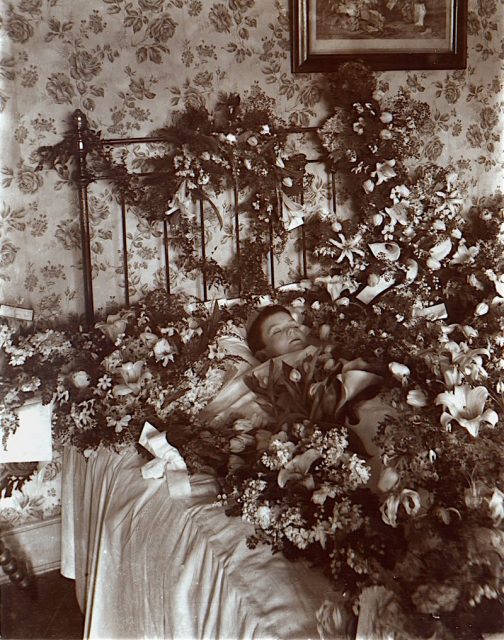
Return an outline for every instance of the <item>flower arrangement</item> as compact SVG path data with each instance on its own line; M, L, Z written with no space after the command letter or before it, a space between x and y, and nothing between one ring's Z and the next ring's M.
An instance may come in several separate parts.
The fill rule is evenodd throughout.
M145 420L167 427L169 440L181 449L191 470L209 470L222 481L221 500L230 513L255 524L256 532L248 544L266 543L290 557L305 556L332 576L344 593L338 600L342 622L358 612L362 595L369 587L384 587L391 598L379 617L383 628L398 638L472 638L502 626L504 538L503 406L504 286L504 197L499 192L464 209L464 187L454 167L412 164L419 154L421 135L431 127L429 107L402 94L385 100L365 66L353 62L334 73L334 114L320 127L320 140L353 196L355 216L343 221L333 212L312 215L305 225L308 249L318 266L311 290L295 303L321 344L302 361L247 380L261 407L257 421L234 414L216 430L200 419L200 411L229 375L217 339L247 317L253 301L221 311L155 292L145 302L111 316L92 329L35 330L18 336L4 326L0 337L9 366L0 412L7 434L15 429L15 409L26 395L38 393L55 403L55 427L61 438L89 451L99 446L132 446ZM242 203L251 213L252 232L239 260L228 273L237 275L269 246L271 224L280 225L281 199L295 194L295 183L304 170L302 159L285 156L280 132L274 133L273 116L226 96L215 118L204 112L182 114L179 127L164 132L178 137L184 151L159 158L171 176L162 189L153 182L147 209L167 218L188 238L190 218L185 204L193 197L207 199L229 186L221 167L250 195ZM391 410L374 422L381 466L373 492L369 487L372 460L352 426L362 395L347 403L342 383L347 364L362 355L361 370L380 378L382 403ZM251 267L250 283L261 283Z

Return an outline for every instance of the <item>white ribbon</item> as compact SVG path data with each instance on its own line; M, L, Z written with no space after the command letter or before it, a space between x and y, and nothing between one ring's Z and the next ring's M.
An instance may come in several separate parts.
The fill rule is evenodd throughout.
M166 434L160 432L152 425L146 421L139 439L139 443L148 451L156 457L142 466L141 472L144 479L148 479L153 478L157 479L166 476L167 482L171 496L176 497L186 497L191 495L191 488L186 465L179 451L168 442L166 438Z
M169 209L165 213L165 215L169 216L180 210L184 214L189 218L194 217L191 208L192 202L190 197L187 192L187 180L184 179L181 183L177 191L168 205Z
M306 216L306 212L303 206L295 201L284 193L282 193L282 217L286 231L291 231L304 224L304 217Z
M416 308L413 309L413 318L417 318L422 317L432 321L447 318L448 316L446 307L444 303L440 303L435 305L428 307L418 309Z
M396 281L395 278L390 276L387 279L383 276L379 276L378 282L374 286L369 285L365 287L357 294L356 298L365 304L368 304L381 293L385 291L394 285Z

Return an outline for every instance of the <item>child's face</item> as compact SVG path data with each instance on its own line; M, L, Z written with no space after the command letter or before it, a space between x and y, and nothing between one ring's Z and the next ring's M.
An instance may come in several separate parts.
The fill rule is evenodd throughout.
M286 354L301 349L307 345L307 328L303 328L289 313L282 311L278 311L264 320L261 332L263 341L265 345L264 354L268 357L273 357Z

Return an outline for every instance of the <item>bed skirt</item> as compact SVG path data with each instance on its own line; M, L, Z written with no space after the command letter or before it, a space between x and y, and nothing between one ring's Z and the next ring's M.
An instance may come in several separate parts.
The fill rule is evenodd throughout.
M253 532L253 528L239 519L227 517L221 507L215 505L216 486L211 476L191 476L192 495L188 498L172 498L166 478L143 480L140 470L144 461L136 452L117 454L100 449L87 459L71 446L64 451L62 499L62 575L76 580L77 598L85 617L84 637L101 639L126 638L207 640L286 638L298 639L318 638L316 612L324 600L331 597L332 587L322 575L303 562L290 562L263 544L252 550L246 547L245 538Z

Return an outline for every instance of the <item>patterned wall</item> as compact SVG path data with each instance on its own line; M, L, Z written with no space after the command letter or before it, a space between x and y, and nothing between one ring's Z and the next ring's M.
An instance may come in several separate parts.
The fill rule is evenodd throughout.
M323 97L323 76L290 74L288 0L227 0L219 1L183 0L89 0L84 3L53 0L14 0L2 3L2 51L0 59L0 134L2 138L0 228L0 301L33 307L43 317L59 317L66 312L81 309L76 203L65 177L48 171L36 172L33 151L40 145L58 142L75 107L87 113L93 127L112 137L146 133L169 121L172 112L189 104L214 106L219 91L246 93L260 87L277 102L277 112L294 123L318 124L326 114ZM498 122L502 106L503 35L496 28L503 22L503 0L469 0L469 57L466 71L387 72L380 75L385 87L394 93L400 88L431 105L433 115L430 139L425 140L424 159L456 162L470 184L472 198L493 192L502 173L502 122ZM107 280L116 266L110 262L114 223L108 212L106 196L92 203L96 270ZM131 235L137 270L144 270L150 259L149 229L144 226Z
M57 318L71 311L82 311L76 199L65 175L36 170L35 151L39 146L59 141L73 110L80 107L87 115L93 128L102 130L107 137L146 134L169 121L171 112L191 104L213 107L220 91L249 95L260 88L276 102L277 113L293 123L319 124L326 114L323 76L290 74L288 0L88 0L84 2L57 0L13 0L1 2L0 105L0 135L2 141L0 211L0 302L32 307L41 318ZM457 165L468 185L469 201L493 193L502 179L502 114L504 38L498 27L504 20L504 0L469 0L467 70L392 72L379 74L384 91L394 93L400 89L430 104L432 111L431 136L424 141L423 158ZM109 192L92 201L94 263L105 289L117 268L114 262L114 223L108 211ZM152 258L151 229L141 223L130 235L136 273L147 269Z

